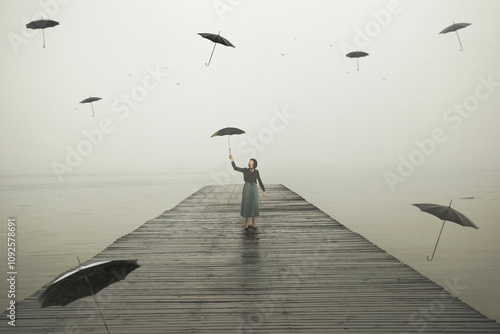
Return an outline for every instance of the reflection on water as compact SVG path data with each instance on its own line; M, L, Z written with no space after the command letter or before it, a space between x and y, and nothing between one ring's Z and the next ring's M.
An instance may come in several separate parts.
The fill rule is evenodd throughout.
M250 228L242 234L241 243L241 261L243 264L243 278L242 287L248 286L251 287L255 287L262 283L260 279L261 278L261 274L260 270L261 266L261 258L259 244L259 236L258 232Z

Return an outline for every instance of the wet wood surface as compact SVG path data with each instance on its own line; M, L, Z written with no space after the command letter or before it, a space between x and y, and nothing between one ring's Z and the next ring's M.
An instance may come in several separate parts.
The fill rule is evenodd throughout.
M137 259L141 267L129 274L125 280L109 286L95 295L111 333L394 333L500 333L500 325L469 306L438 285L356 233L350 230L283 185L268 185L265 199L260 192L260 216L257 220L258 229L243 230L244 219L239 216L242 185L215 185L202 188L171 209L119 239L86 263L102 260ZM87 297L63 307L56 306L41 309L36 299L43 292L43 287L37 293L18 303L15 333L107 333L92 297Z

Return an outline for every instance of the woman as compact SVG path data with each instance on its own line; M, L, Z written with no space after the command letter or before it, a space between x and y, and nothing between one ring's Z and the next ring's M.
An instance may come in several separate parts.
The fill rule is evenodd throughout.
M237 167L231 154L230 153L229 157L234 170L238 171L243 173L245 183L243 189L242 195L241 212L241 216L245 217L245 225L244 227L247 231L248 227L248 221L249 217L252 217L252 223L254 228L257 229L255 217L259 216L258 195L258 191L256 183L258 181L261 188L263 192L263 196L265 197L265 188L261 180L260 175L258 170L256 170L257 165L257 161L253 158L249 160L248 168L241 168Z

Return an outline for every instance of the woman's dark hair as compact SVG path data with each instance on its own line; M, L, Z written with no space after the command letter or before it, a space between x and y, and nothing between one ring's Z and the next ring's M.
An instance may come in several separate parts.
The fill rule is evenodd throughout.
M258 164L256 159L252 158L249 160L252 160L254 163L253 168L256 169Z

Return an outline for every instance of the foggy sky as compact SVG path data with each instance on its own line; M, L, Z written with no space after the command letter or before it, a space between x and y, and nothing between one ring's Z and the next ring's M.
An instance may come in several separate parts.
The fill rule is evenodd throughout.
M215 171L225 169L229 161L226 137L209 137L220 128L232 126L245 130L247 134L231 137L231 145L236 162L243 166L250 157L258 158L261 168L272 170L298 165L307 172L319 167L332 169L344 167L376 168L396 174L403 163L419 168L500 169L499 147L500 139L500 42L499 1L310 1L300 0L112 1L41 0L33 1L4 0L0 4L1 43L0 64L0 134L0 174L57 174L56 169L64 176L79 173L166 173ZM41 16L59 21L61 25L45 30L46 48L42 48L42 32L25 29L25 24ZM219 33L234 44L235 49L217 45L210 66L206 67L214 43L200 37L198 32ZM459 31L464 50L460 52L456 33L438 34L454 21L473 24ZM359 60L360 70L356 72L356 61L344 56L348 51L366 51L370 55ZM96 116L92 117L91 105L78 103L91 95L103 98L93 104Z

